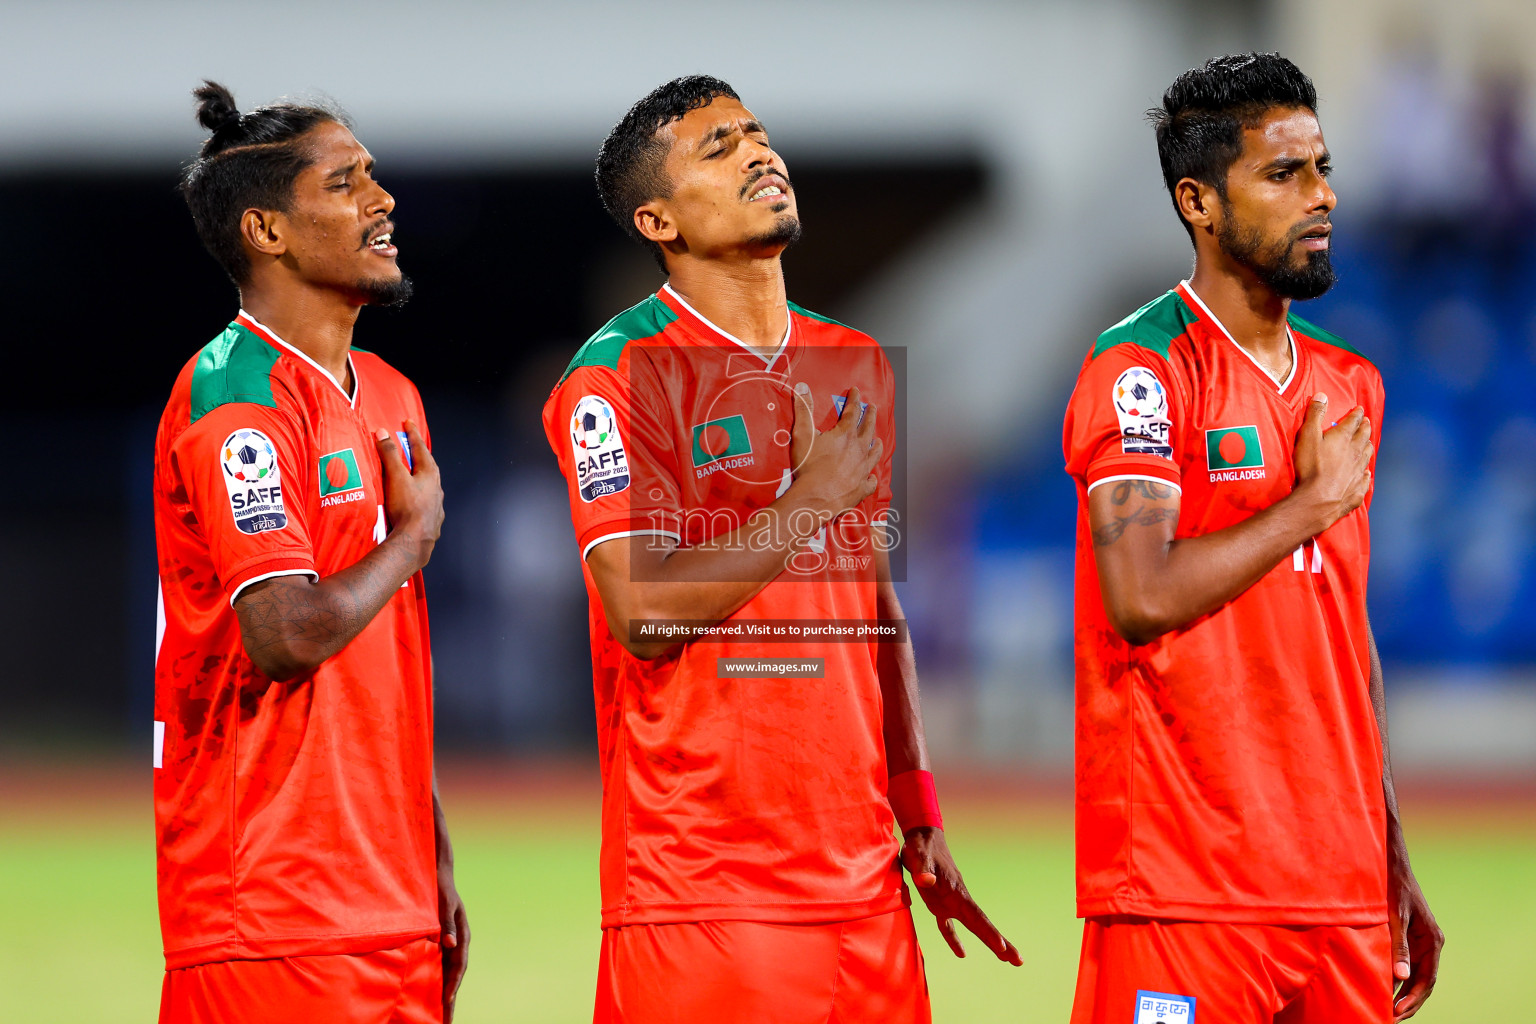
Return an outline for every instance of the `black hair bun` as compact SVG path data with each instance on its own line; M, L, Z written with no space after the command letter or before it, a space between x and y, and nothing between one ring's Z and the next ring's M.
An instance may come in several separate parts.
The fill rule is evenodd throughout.
M197 102L196 118L201 125L212 132L216 132L239 120L241 115L231 92L225 86L206 79L204 85L194 91L193 95Z

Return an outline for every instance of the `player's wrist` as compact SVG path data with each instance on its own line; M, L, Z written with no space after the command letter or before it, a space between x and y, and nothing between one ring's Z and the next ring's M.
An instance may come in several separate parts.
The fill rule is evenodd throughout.
M395 547L410 567L409 576L425 566L430 557L432 542L427 539L419 521L414 517L408 517L394 525L381 545L390 545Z
M816 536L822 527L835 516L836 512L832 502L814 493L812 487L800 486L797 482L788 489L780 500L781 519L786 524L789 542L794 546L798 546Z
M1304 542L1327 530L1340 516L1341 502L1325 493L1318 480L1314 477L1298 484L1288 498L1299 517Z
M1389 877L1414 877L1409 861L1406 841L1400 825L1389 818L1387 841L1387 854Z
M910 770L890 777L888 784L888 799L900 831L904 838L916 830L924 828L943 830L943 822L932 773L925 770Z

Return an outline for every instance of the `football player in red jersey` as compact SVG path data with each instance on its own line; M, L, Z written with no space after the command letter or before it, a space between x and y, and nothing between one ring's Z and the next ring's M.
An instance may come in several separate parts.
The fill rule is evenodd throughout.
M1152 113L1166 186L1196 251L1194 275L1103 334L1087 357L1067 412L1063 447L1079 493L1077 572L1077 887L1084 932L1073 1024L1192 1020L1281 1024L1401 1021L1415 1014L1434 986L1443 939L1409 864L1388 761L1381 667L1366 615L1374 431L1382 421L1383 391L1378 371L1347 343L1290 312L1291 301L1319 296L1335 281L1329 255L1334 199L1313 84L1289 61L1273 53L1218 57L1178 78Z
M603 144L596 173L603 204L626 231L651 250L670 277L663 289L618 316L580 349L545 405L545 431L565 475L588 592L604 794L601 872L603 937L595 1017L598 1022L723 1022L928 1021L928 993L901 872L904 864L958 956L957 920L1008 963L1021 960L969 896L946 844L925 748L909 641L764 641L756 630L841 627L902 617L889 574L893 375L874 339L788 302L779 256L801 233L792 183L764 128L726 83L699 75L668 82L634 105ZM722 629L680 640L654 631L665 624Z
M410 285L397 266L390 217L395 202L373 177L373 159L335 110L282 103L242 114L222 85L198 88L198 119L211 133L181 185L200 237L240 290L237 319L184 366L160 421L155 453L154 506L162 602L156 657L155 789L160 909L166 959L161 1022L440 1021L450 1017L470 938L433 774L431 657L422 576L443 520L442 493L419 395L411 382L376 356L351 346L360 307L404 301Z

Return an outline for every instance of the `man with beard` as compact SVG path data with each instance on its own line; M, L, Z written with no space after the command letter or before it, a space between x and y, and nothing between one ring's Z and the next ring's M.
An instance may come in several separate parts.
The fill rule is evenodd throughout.
M442 494L419 396L411 382L378 357L351 346L354 324L363 305L401 303L411 292L392 241L394 200L373 177L374 161L337 110L284 103L241 114L226 88L210 82L196 91L199 122L212 133L181 183L199 235L240 291L237 318L188 362L175 383L156 438L153 496L161 595L156 657L154 780L160 909L166 961L161 1022L428 1022L450 1018L469 936L433 775L431 656L422 576L443 520Z
M904 625L889 575L893 374L874 339L787 302L780 256L800 234L795 192L763 126L725 82L699 75L666 83L635 104L603 143L596 177L603 203L622 228L650 250L670 278L661 290L615 318L580 349L544 407L545 431L565 476L587 588L604 801L601 877L603 931L595 1021L641 1023L929 1021L927 988L901 871L904 863L957 955L956 920L974 932L999 958L1017 965L1020 957L970 898L947 847L926 754L910 641L858 630L877 619Z
M1315 88L1293 64L1273 53L1220 57L1179 77L1152 113L1165 183L1196 251L1193 276L1100 336L1085 362L1067 411L1063 447L1079 493L1076 614L1077 712L1077 908L1085 923L1073 1024L1203 1020L1238 1024L1404 1020L1415 1013L1434 986L1442 938L1409 865L1388 763L1382 676L1365 609L1374 426L1381 424L1383 389L1376 368L1346 343L1289 312L1291 300L1318 297L1331 286L1329 156L1317 121Z

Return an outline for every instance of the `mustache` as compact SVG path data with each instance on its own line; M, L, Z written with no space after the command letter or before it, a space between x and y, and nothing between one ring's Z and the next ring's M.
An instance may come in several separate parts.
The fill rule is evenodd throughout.
M769 167L755 170L740 190L739 197L745 199L755 191L757 183L763 178L771 174L778 176L784 181L786 195L794 191L789 175L781 169Z
M386 217L363 231L360 248L366 248L378 235L392 231L394 227L393 223Z
M1327 227L1331 229L1331 221L1329 215L1321 215L1309 219L1295 226L1288 234L1287 243L1294 244L1307 232L1319 227Z

